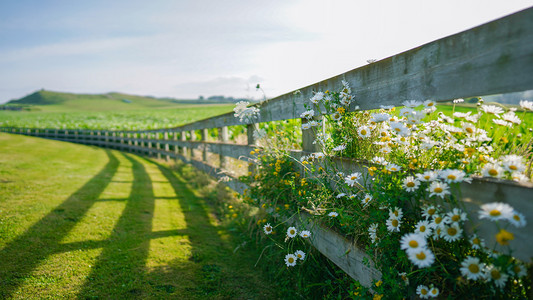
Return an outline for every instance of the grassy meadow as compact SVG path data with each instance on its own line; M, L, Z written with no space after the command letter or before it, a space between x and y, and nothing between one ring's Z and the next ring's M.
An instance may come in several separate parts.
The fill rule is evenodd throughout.
M232 111L234 104L194 104L165 99L159 99L113 93L102 95L83 95L41 91L21 99L21 104L29 105L30 110L18 111L0 111L0 127L54 128L91 129L130 130L137 130L174 127L198 120Z
M0 299L48 299L69 298L92 299L160 299L164 298L187 299L276 299L276 292L254 267L258 254L255 250L245 247L237 247L242 242L217 220L204 196L189 186L181 174L158 162L117 151L17 135L0 134L0 291Z

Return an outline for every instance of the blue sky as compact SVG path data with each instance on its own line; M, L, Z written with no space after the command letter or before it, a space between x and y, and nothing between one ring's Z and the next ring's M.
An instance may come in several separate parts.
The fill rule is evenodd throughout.
M253 87L260 82L269 98L285 93L366 64L366 59L381 59L448 35L467 29L531 6L531 1L512 0L506 1L451 0L447 1L410 0L402 1L326 1L310 0L230 1L30 1L0 1L0 103L23 96L39 89L85 93L103 93L113 91L144 95L165 96L180 98L195 98L199 96L222 95L240 97L260 97Z

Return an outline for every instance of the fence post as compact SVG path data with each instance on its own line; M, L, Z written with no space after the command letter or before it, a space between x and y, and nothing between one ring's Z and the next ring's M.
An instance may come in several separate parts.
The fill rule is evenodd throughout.
M219 140L224 143L227 143L229 138L228 126L225 126L224 127L218 128L219 134ZM219 155L220 164L220 168L222 169L226 169L227 164L227 160L226 156L222 155Z
M191 136L190 137L190 141L195 141L196 139L196 135L195 130L191 130L190 132ZM190 147L190 158L193 159L194 157L194 147Z
M323 128L324 124L323 125L324 120L323 117L319 116L320 117L314 117L313 120L317 121L321 121L321 127L317 126L318 127L312 127L308 129L304 130L302 128L302 150L306 152L321 152L320 145L321 144L317 143L313 144L317 137L317 130L323 130L320 128ZM302 117L301 121L302 125L307 123L310 121Z
M134 151L132 152L137 153L139 152L138 146L139 144L138 142L139 134L137 133L133 133L133 139L134 139L133 141Z
M159 132L156 132L155 135L156 141L157 139L156 147L157 155L157 159L161 159L161 152L160 154L161 147L161 143L159 141L161 138L161 136Z
M255 145L255 141L256 142L253 134L254 132L254 124L248 124L247 127L247 143L250 147L251 146ZM250 162L249 163L248 167L249 175L250 175L254 172L255 168L254 164Z
M168 132L166 130L163 134L164 144L164 148L165 152L169 152L168 136ZM167 154L165 157L166 161L169 162L170 158L171 157Z
M207 128L203 128L201 132L201 141L205 143L203 144L202 145L202 159L205 163L207 160L207 144L205 144L206 140L207 142L208 130Z
M178 143L174 144L174 148L175 160L179 159L178 158L178 148L177 144ZM178 139L178 132L173 132L173 139L176 143Z
M186 131L181 131L180 134L180 140L182 141L186 141ZM187 147L183 146L181 148L181 153L185 158L187 151Z
M152 133L147 133L146 136L147 134L148 144L148 156L150 157L152 154Z

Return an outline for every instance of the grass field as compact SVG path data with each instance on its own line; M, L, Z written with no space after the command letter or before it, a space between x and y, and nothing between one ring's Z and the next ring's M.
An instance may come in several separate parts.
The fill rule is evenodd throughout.
M276 291L253 267L258 255L256 251L241 248L237 253L233 251L241 241L218 222L204 198L188 186L180 174L159 163L130 154L86 146L14 135L0 134L0 264L0 299L33 299L54 298L107 299L164 298L187 299L265 299L276 298Z

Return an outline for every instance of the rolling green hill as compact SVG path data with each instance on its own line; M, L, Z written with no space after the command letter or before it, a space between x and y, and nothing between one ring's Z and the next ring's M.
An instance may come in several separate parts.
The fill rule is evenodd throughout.
M105 94L79 94L40 90L22 98L10 101L7 105L16 105L28 107L32 110L54 112L61 112L92 111L96 112L107 111L122 111L133 110L156 109L168 109L180 107L186 104L218 104L224 102L218 102L206 100L180 100L169 98L158 98L146 96L138 96L112 92Z

